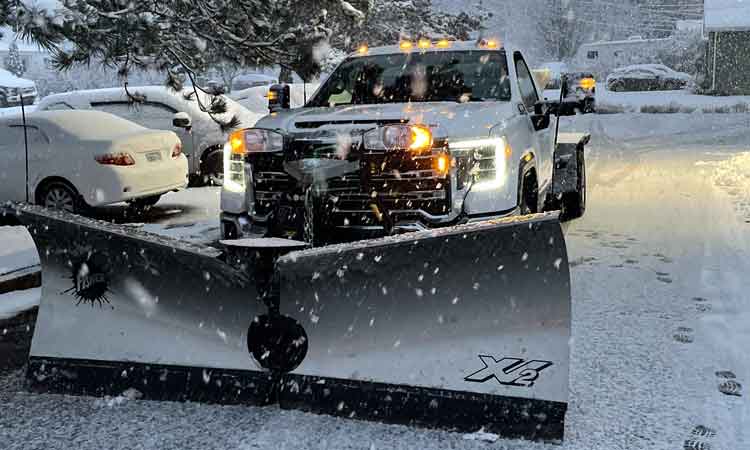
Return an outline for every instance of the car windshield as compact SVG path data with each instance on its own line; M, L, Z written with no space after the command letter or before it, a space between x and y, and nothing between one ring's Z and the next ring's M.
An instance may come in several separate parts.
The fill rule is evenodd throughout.
M487 100L510 101L510 85L505 54L497 51L454 51L450 52L438 52L393 54L351 58L343 62L329 78L307 106L328 106L356 104L451 101L482 101Z

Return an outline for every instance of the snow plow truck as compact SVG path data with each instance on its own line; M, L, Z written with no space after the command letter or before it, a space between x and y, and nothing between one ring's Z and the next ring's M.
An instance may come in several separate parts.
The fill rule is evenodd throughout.
M488 38L477 42L429 41L403 42L399 45L374 48L363 47L343 61L302 108L288 109L288 89L275 85L268 96L271 113L258 121L255 127L234 132L225 147L225 183L221 198L221 225L224 239L255 235L293 238L318 244L441 227L512 215L561 210L563 219L577 218L585 211L585 167L583 150L585 135L558 135L557 113L561 102L544 100L521 51Z
M0 225L25 225L36 244L43 270L42 296L29 356L28 379L32 390L102 396L137 390L144 399L278 406L347 418L468 432L482 429L505 437L561 442L567 409L571 320L571 295L568 259L560 221L581 216L585 208L584 135L558 134L559 102L542 99L521 51L492 39L465 42L420 39L389 47L361 48L345 60L302 108L289 110L286 86L274 86L269 93L270 114L251 128L234 132L224 148L225 176L221 199L223 240L215 247L182 242L126 227L23 204L0 207Z

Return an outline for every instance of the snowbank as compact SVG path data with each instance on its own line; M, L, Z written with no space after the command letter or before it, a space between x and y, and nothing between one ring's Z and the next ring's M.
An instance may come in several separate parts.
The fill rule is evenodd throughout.
M39 257L32 239L25 227L18 226L16 227L0 227L0 241L2 244L0 247L0 275L6 274L17 270L23 268L39 265Z
M15 316L20 313L39 305L41 294L41 288L35 288L21 291L16 291L4 294L0 294L0 319L7 319Z
M604 83L598 83L596 93L597 109L598 113L617 113L630 112L653 113L743 113L750 112L750 96L711 96L694 94L686 90L639 92L613 92L605 89Z

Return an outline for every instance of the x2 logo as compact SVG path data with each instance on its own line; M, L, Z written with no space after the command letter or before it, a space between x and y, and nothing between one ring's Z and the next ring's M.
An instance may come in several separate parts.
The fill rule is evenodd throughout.
M463 379L469 382L483 383L493 378L500 384L511 386L531 387L540 375L543 370L553 365L551 361L533 360L525 360L518 358L511 358L505 357L499 360L487 355L477 355L485 366Z

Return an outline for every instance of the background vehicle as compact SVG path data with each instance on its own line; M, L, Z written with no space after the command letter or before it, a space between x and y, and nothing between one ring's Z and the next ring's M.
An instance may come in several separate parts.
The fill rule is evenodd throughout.
M111 114L93 111L51 111L30 113L26 119L26 137L28 141L28 174L24 138L24 128L21 116L0 118L0 153L3 163L0 173L0 201L26 201L28 192L29 201L48 207L81 213L87 206L97 206L126 201L142 208L155 204L163 193L187 187L187 161L182 153L180 139L171 131L151 130Z
M566 87L566 91L563 95L563 101L561 106L566 114L571 114L577 111L584 113L592 113L596 111L596 81L594 75L589 72L574 72L562 75L567 79Z
M232 91L242 90L254 87L267 86L278 83L278 78L258 73L248 73L239 75L233 78L232 83Z
M33 104L37 96L37 90L34 82L29 80L18 77L4 69L0 69L0 107L17 106L21 104L21 100L22 96L25 105L29 105Z
M608 76L606 80L607 90L618 92L625 91L641 91L670 90L685 89L692 81L692 77L685 73L677 72L662 64L645 64L641 65L633 65L617 69Z
M77 91L45 97L36 108L41 111L51 110L90 109L111 113L151 129L174 130L183 142L183 152L188 159L189 171L193 184L213 182L220 183L222 176L222 147L227 138L220 126L203 110L194 98L192 89L177 93L162 86L128 87L129 92L143 94L147 99L142 103L137 104L130 102L124 88L117 88ZM235 115L239 118L241 126L252 126L257 117L229 98L225 96L228 112L226 116ZM207 94L200 94L201 102L206 106L211 100Z
M242 236L247 230L323 243L342 231L356 236L431 228L487 218L541 211L551 206L556 138L556 118L550 114L556 105L544 101L520 50L501 46L495 40L475 42L430 43L428 48L393 46L374 48L350 55L323 84L303 108L288 110L287 86L272 87L271 106L275 113L259 120L255 128L234 133L225 151L225 184L222 193L222 229L225 237ZM581 215L585 206L584 182L580 176L575 196L566 196L564 209L571 218ZM582 147L577 159L583 171ZM247 170L252 170L252 177L244 177Z

